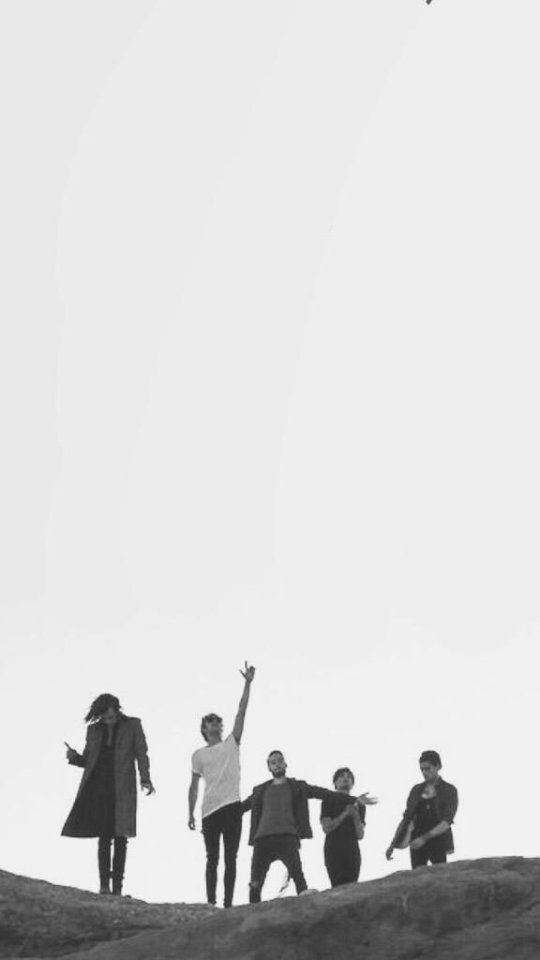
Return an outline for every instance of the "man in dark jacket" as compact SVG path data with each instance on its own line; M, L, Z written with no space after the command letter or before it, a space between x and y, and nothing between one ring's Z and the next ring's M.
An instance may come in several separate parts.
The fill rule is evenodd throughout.
M455 786L445 781L440 775L442 763L439 753L433 750L426 750L420 756L419 763L424 782L414 785L409 794L404 814L386 854L388 860L392 859L394 849L409 846L412 869L432 863L446 863L447 854L454 852L453 836L451 827L458 809L458 793Z
M308 799L322 799L335 796L335 791L309 784L286 776L287 765L282 751L274 750L268 755L267 764L273 778L255 787L251 796L242 803L242 813L251 810L251 821L249 843L254 847L251 869L250 892L250 903L260 903L262 888L271 863L278 860L286 866L299 894L308 888L303 872L300 856L300 840L313 837L309 816ZM364 794L359 798L349 797L350 804L359 803L363 805L377 803L376 799Z

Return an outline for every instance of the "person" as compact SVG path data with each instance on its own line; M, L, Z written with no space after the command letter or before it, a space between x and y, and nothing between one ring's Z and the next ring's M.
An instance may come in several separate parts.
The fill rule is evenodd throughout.
M423 865L445 863L448 854L454 852L453 836L451 827L458 809L458 793L455 786L445 781L440 775L442 764L439 752L432 750L426 750L420 755L419 764L424 781L413 786L408 797L405 811L391 843L386 852L386 859L391 860L395 848L402 848L408 845L410 850L411 866L414 869Z
M221 717L214 713L207 713L201 720L201 733L206 742L206 746L195 751L192 757L192 777L188 794L189 819L188 826L192 831L196 827L194 814L197 801L200 778L204 780L205 786L202 804L202 830L206 851L206 890L208 903L216 905L217 876L220 848L220 838L223 837L225 867L224 876L224 908L232 907L236 875L236 862L242 827L242 815L240 805L240 757L239 748L243 732L251 685L255 675L255 668L246 662L244 671L240 670L245 682L232 733L223 741L223 722Z
M128 838L136 836L136 809L137 805L136 764L139 772L141 788L149 795L155 792L150 777L150 769L146 738L139 718L127 716L123 713L118 697L104 692L94 700L85 718L87 725L86 744L82 755L67 744L66 756L70 765L84 768L76 799L62 830L62 836L81 838L97 837L100 893L121 895L125 868ZM114 840L114 850L111 874L111 846Z
M354 775L348 767L341 767L334 773L333 782L336 793L331 794L322 801L320 818L322 828L325 834L324 853L325 864L332 887L357 882L360 874L361 860L359 841L364 837L366 808L364 803L350 801L350 794L355 781Z
M303 893L307 888L300 856L300 840L313 837L309 817L308 800L313 798L323 800L337 796L334 791L286 776L287 764L282 751L274 750L268 755L267 763L272 779L256 786L251 794L242 804L242 813L251 810L251 818L249 842L253 847L249 899L250 903L260 903L262 890L269 867L275 861L281 861L287 869L295 884L297 894ZM376 799L364 794L359 798L347 797L345 801L351 805L358 801L364 805L376 803Z

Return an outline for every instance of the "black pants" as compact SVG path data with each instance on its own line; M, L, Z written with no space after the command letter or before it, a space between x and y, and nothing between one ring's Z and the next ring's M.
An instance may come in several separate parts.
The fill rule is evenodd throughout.
M411 865L412 869L427 865L429 863L433 864L446 863L447 859L447 852L445 839L436 837L429 840L418 850L410 850Z
M329 843L327 838L325 845L325 864L332 888L346 884L357 882L360 874L361 860L360 848L357 842L353 842L346 844L341 843L337 844Z
M217 870L219 861L220 839L223 835L225 868L224 877L224 907L230 907L232 903L236 878L236 860L241 836L242 824L242 815L240 802L235 802L221 808L204 818L202 822L202 830L205 842L207 859L206 864L206 879L207 899L210 904L216 904Z
M98 861L100 880L100 887L103 892L109 890L111 874L111 844L114 839L114 852L112 860L112 877L113 883L112 892L119 895L122 891L122 884L124 876L128 841L126 837L122 836L113 837L109 836L100 836L98 842Z
M307 888L299 853L300 843L297 837L293 835L271 835L255 840L251 868L250 894L249 899L250 903L260 903L262 888L270 866L275 861L280 861L286 866L299 894Z

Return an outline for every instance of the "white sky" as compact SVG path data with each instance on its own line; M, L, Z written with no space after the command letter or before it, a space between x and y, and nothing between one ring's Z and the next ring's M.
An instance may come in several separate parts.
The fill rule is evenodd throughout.
M243 746L243 794L267 776L264 759L271 748L283 748L292 774L329 787L334 768L346 763L382 802L368 814L363 879L409 865L406 853L387 865L384 855L424 748L437 748L462 800L455 831L458 857L539 853L532 834L540 790L535 766L540 544L537 357L539 185L535 0L432 0L220 2L17 2L0 8L0 62L2 98L1 223L2 262L0 383L2 388L1 563L3 773L2 868L95 889L95 842L59 838L79 776L65 763L63 741L83 747L83 714L98 692L118 693L127 712L142 717L149 741L157 796L140 802L139 837L129 846L128 891L151 900L204 900L203 837L188 832L186 793L201 713L217 709L231 725L242 686L237 671L246 657L258 666ZM316 838L303 846L309 884L326 887L317 804L311 804ZM236 900L245 902L250 855L244 830ZM283 870L274 867L265 894L275 895Z

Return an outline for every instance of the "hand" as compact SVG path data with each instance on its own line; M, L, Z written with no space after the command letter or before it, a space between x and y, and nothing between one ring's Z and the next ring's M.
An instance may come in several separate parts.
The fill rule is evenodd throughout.
M369 791L356 798L355 803L365 805L363 806L370 805L374 805L378 803L378 798L372 797L369 796Z
M156 792L154 787L150 780L141 782L141 788L148 796Z
M247 661L245 661L245 670L240 670L241 675L244 677L245 681L249 684L253 681L255 673L255 666L249 666Z
M394 848L391 844L386 851L385 854L387 860L389 861L393 859L393 854Z
M424 837L420 836L412 840L409 845L410 850L417 850L421 848L421 847L425 845L426 841Z
M67 749L66 750L66 758L70 761L71 761L78 757L78 752L72 748L70 746L67 742L63 741Z
M194 816L190 816L189 818L188 825L189 829L193 831L194 830L196 829L196 824Z

